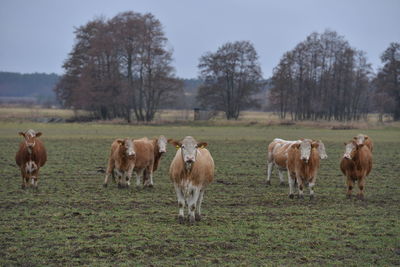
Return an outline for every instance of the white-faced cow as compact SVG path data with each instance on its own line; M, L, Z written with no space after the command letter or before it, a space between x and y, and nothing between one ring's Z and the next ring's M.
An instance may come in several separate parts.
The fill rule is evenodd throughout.
M313 188L315 185L316 180L320 162L320 157L318 149L320 143L309 139L302 139L301 142L293 144L288 150L288 158L287 162L289 186L289 197L292 198L294 197L294 186L297 181L299 198L303 198L303 190L305 185L308 184L310 192L310 199L314 199L314 193Z
M25 132L19 132L19 135L23 136L25 140L20 143L18 152L16 154L15 161L16 159L16 164L20 167L22 179L22 188L24 189L31 183L34 188L37 188L38 184L39 176L39 171L40 167L44 166L47 160L47 153L45 148L42 142L37 138L42 135L41 131L36 133L34 130L30 129Z
M352 190L356 181L358 182L359 191L358 195L357 195L359 199L364 199L364 190L366 177L368 176L372 168L372 154L370 150L365 144L359 144L353 140L345 144L345 152L342 159L340 164L340 168L342 172L346 177L347 187L347 197L351 198L352 194Z
M357 144L363 144L369 148L372 153L373 149L373 143L372 139L368 136L363 134L358 134L358 135L353 137L353 140L356 141Z
M201 206L205 189L214 179L214 162L212 157L208 150L206 149L207 143L203 142L197 142L192 136L187 136L181 141L169 140L167 141L177 147L177 152L170 166L169 172L171 181L172 181L177 195L179 208L179 223L184 223L184 210L186 204L188 208L188 215L190 224L201 220Z
M136 158L132 139L127 138L125 139L117 139L112 143L110 153L106 174L103 186L107 188L109 176L112 175L114 182L116 177L118 178L118 187L125 187L130 185L130 181L135 163Z
M136 174L136 186L140 186L140 177L143 176L143 182L144 186L153 187L154 184L153 179L153 173L157 170L160 159L163 154L166 153L166 149L167 139L162 135L157 138L150 140L147 137L135 140L134 141L134 147L136 154L136 161L134 171Z
M274 165L278 170L280 180L280 184L283 185L284 183L284 173L287 169L288 152L292 145L301 143L302 140L291 141L285 140L279 138L275 138L268 146L267 159L267 185L271 185L271 175ZM321 139L313 142L319 143L318 150L320 159L325 159L328 157L326 153L325 147Z

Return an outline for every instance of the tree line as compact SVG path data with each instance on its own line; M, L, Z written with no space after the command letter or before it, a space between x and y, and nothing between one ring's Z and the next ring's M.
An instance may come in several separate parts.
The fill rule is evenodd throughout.
M365 52L352 47L345 38L334 31L328 30L322 33L312 33L292 50L285 53L275 68L268 83L262 78L262 72L257 52L251 42L247 41L226 42L214 52L208 52L201 56L198 64L200 84L196 84L197 88L196 102L201 107L224 112L227 119L238 119L242 110L259 106L261 101L267 101L256 96L262 88L269 87L268 102L269 108L278 112L281 117L296 120L358 120L370 112L391 113L396 120L400 120L400 43L392 43L381 56L383 66L376 75L367 60ZM167 40L160 21L151 14L143 14L132 12L123 12L111 19L99 18L93 20L75 30L75 44L63 66L65 72L55 89L58 98L64 107L90 110L98 117L104 119L123 117L129 122L133 119L139 121L151 121L160 107L173 106L187 107L182 81L175 76L172 64L172 50L168 49ZM188 92L191 103L194 101L193 94Z

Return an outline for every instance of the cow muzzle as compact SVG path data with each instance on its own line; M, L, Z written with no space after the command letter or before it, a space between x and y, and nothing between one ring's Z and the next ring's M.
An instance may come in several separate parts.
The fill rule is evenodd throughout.
M352 159L350 154L344 154L343 158L351 160Z

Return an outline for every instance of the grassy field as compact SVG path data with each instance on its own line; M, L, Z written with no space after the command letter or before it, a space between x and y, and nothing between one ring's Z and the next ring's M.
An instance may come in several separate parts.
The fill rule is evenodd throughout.
M0 122L0 265L47 266L51 265L124 266L142 265L167 266L185 265L304 266L392 266L400 264L400 128L362 130L375 140L373 171L367 179L365 201L345 199L344 179L339 170L339 161L343 151L343 143L361 130L334 130L289 126L173 126L141 126L86 124L52 124ZM206 191L203 204L203 220L194 226L180 225L177 221L178 207L176 197L168 175L168 168L175 151L171 145L154 177L155 185L154 189L118 189L114 183L107 188L102 187L110 143L116 137L152 137L163 134L169 138L181 138L188 134L207 142L216 164L216 178ZM273 172L272 187L265 186L265 168L266 146L275 137L294 139L302 137L323 139L329 158L322 162L315 190L317 198L313 201L288 198L288 188L279 186L277 173ZM49 160L42 169L38 192L20 189L21 177L13 159L20 139L16 132L32 128L43 132L42 139L47 147Z

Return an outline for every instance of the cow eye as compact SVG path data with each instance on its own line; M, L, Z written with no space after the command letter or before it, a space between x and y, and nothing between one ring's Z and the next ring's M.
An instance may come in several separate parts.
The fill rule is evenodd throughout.
M183 150L185 148L183 144L181 147Z
M195 145L195 148L198 148L198 145Z

